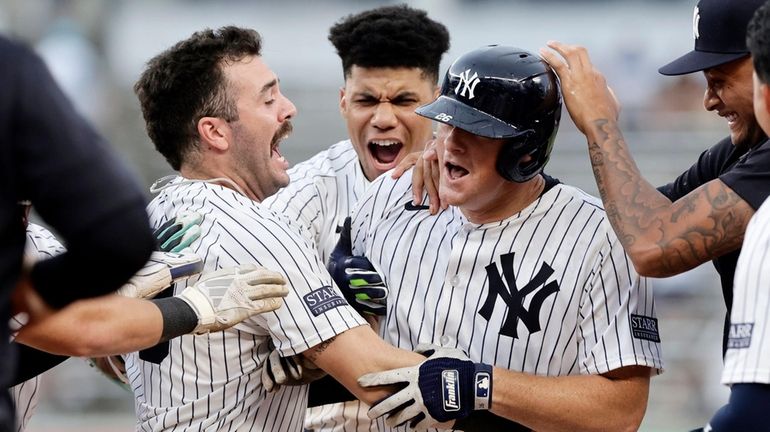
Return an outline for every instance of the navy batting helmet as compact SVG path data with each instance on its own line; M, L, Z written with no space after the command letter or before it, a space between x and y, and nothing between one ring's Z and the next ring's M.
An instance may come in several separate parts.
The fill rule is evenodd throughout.
M473 134L489 138L509 139L497 159L497 172L508 181L521 182L529 180L542 171L549 158L560 120L562 101L557 77L548 64L538 56L522 49L506 46L491 45L467 53L455 60L445 75L440 96L430 104L418 108L416 112L425 117L457 127ZM525 154L533 157L528 162L518 163Z

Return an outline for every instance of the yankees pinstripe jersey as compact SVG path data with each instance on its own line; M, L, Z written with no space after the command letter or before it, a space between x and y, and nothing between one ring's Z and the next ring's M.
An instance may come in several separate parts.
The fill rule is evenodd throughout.
M179 430L210 431L301 431L306 403L307 386L286 386L269 395L262 389L259 370L269 352L271 342L283 356L295 355L346 330L365 323L342 298L309 242L302 236L296 225L267 208L232 190L219 185L177 177L166 186L148 207L152 224L156 226L183 210L195 211L204 215L201 238L193 245L193 250L204 259L204 273L242 263L256 263L283 274L291 288L283 306L276 311L255 316L227 331L197 336L187 335L141 352L128 355L126 361L128 378L135 395L139 431ZM175 295L185 286L175 286Z
M338 239L337 227L341 226L370 183L363 172L357 155L350 140L344 140L319 153L310 159L294 166L288 171L291 181L289 185L264 201L266 205L278 213L300 222L310 235L323 262L326 262ZM317 432L350 432L376 430L376 426L367 416L367 407L356 400L342 403L328 404L307 409L305 428Z
M341 141L304 162L297 164L288 171L291 181L289 185L264 201L264 204L278 213L297 220L309 230L322 261L326 262L338 239L337 227L341 225L370 183L363 172L359 160L350 140Z
M411 172L396 181L385 175L375 181L354 212L352 229L354 254L367 256L385 279L390 291L387 314L380 324L381 336L390 343L403 349L413 349L419 342L462 348L474 360L517 371L540 375L555 376L605 373L624 366L638 365L661 369L662 363L652 289L648 281L636 273L610 226L599 200L573 187L556 184L528 207L502 221L482 224L470 223L457 208L452 207L432 217L426 209L412 204Z
M9 389L16 409L17 432L21 432L25 429L37 406L39 397L39 375ZM49 231L42 227L34 224L29 224L26 232L27 238L25 248L25 258L34 261L46 259L64 252L64 248L61 244ZM10 325L12 331L18 331L26 322L20 317L12 317Z
M767 324L770 317L770 296L767 285L770 275L770 200L766 200L752 218L747 228L741 253L737 263L727 348L722 379L722 384L749 383L770 384L770 329Z

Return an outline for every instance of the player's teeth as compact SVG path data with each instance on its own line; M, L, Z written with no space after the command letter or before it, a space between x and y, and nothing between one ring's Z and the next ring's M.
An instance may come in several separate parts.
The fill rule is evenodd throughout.
M371 141L372 144L380 146L388 146L395 145L399 143L398 141Z

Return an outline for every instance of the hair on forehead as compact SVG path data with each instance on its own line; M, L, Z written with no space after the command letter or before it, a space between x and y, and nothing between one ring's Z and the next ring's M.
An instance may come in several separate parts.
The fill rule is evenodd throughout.
M429 18L425 11L403 5L382 7L347 16L330 28L329 37L342 61L345 77L349 76L351 68L355 66L370 68L386 67L393 68L418 68L435 81L438 76L438 70L442 56L449 48L449 33L444 25Z

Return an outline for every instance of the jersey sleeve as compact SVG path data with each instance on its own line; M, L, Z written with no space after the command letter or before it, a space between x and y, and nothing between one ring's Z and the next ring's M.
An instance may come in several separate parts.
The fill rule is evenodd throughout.
M672 182L663 186L658 187L658 190L673 202L681 198L702 185L710 181L718 178L720 173L734 149L729 136L712 147L704 151L699 157L696 163L678 177Z
M602 374L621 367L637 365L659 369L663 369L658 322L655 313L652 287L649 280L638 275L613 231L608 227L604 234L606 239L598 250L588 252L597 254L597 263L592 270L582 296L578 332L578 354L581 374Z
M263 203L275 212L298 222L308 237L313 243L314 248L320 252L320 236L328 228L324 226L324 220L328 219L323 203L322 195L315 180L316 176L312 167L302 173L298 165L290 174L291 181L289 185L281 189L274 195L266 199Z
M729 333L722 384L749 383L770 384L770 330L768 326L770 314L770 293L767 288L767 282L770 277L770 255L767 251L770 247L770 202L762 205L748 226L743 247L737 265L735 274L734 297L731 313Z
M242 213L238 219L227 220L223 217L218 220L220 236L210 239L209 244L221 249L219 267L225 267L246 262L252 262L283 274L289 287L289 295L284 298L283 306L275 311L254 316L245 325L251 333L260 334L269 333L276 348L284 356L296 355L342 332L365 323L358 313L348 305L317 256L309 241L300 235L296 226L286 219L275 217L265 218Z
M770 154L770 141L765 141L756 148L752 150L730 170L720 176L719 178L754 209L758 209L770 194Z

